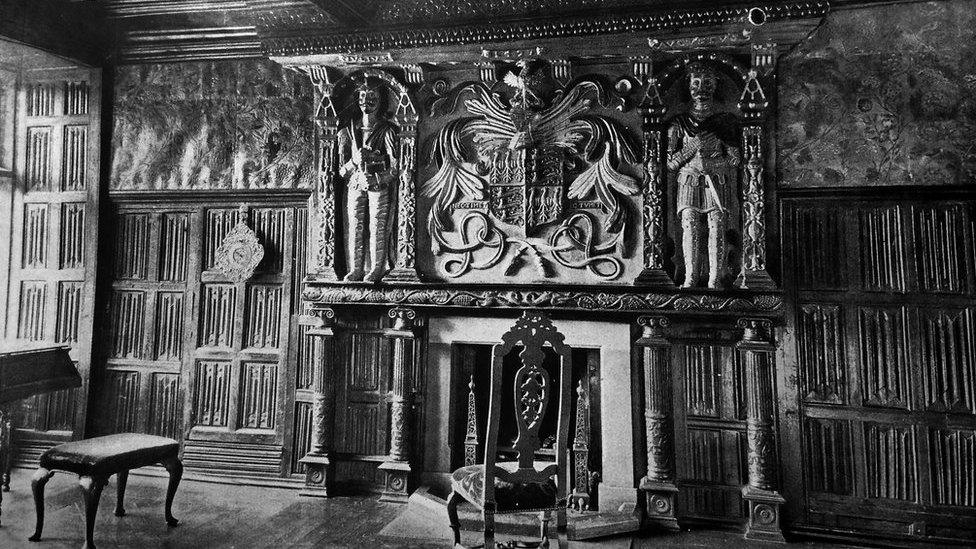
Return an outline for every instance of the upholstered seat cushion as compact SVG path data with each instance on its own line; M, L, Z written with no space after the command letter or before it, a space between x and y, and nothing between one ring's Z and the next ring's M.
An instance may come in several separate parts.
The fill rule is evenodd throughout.
M495 477L495 499L498 512L525 511L554 508L556 501L556 485L552 478L541 484L523 484L504 481ZM485 473L483 465L472 465L456 469L452 475L452 489L479 507L483 507L483 492ZM497 462L496 466L510 472L515 472L518 468L518 462ZM550 462L535 462L534 467L538 470L553 464Z
M123 433L64 443L54 447L44 453L40 459L40 466L50 470L60 470L85 475L110 475L122 471L150 465L178 456L179 445L176 440L157 436L131 433Z

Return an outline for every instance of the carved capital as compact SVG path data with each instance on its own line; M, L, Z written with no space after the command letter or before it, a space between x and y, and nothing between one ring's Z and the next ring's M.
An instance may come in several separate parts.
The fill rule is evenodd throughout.
M742 318L737 321L736 326L743 330L742 343L767 344L772 344L772 323L769 319L759 318Z
M641 316L636 320L642 328L641 340L663 340L667 343L665 339L665 331L670 325L670 321L667 317L659 316Z
M318 308L310 308L305 311L304 314L300 315L298 321L299 325L310 327L312 329L323 329L333 327L336 319L336 313L334 309L329 307L320 307Z
M414 327L422 324L422 319L417 322L417 315L414 309L403 307L395 307L388 310L388 315L393 321L393 325L392 329L398 331L411 331Z

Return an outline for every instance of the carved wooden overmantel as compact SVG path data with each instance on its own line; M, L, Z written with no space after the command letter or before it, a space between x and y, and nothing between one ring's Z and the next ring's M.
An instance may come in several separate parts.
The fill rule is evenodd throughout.
M671 325L704 321L732 333L739 319L750 319L738 351L748 372L750 476L742 493L750 509L749 537L777 540L780 497L770 476L777 432L768 420L775 415L774 387L764 383L775 369L771 327L782 324L783 296L769 271L776 167L773 146L776 59L813 30L827 10L827 2L792 2L739 7L553 20L527 26L517 22L461 25L450 30L400 28L382 32L321 32L297 22L265 17L257 29L263 49L274 61L308 76L315 89L317 184L310 199L309 247L316 253L302 295L310 314L359 310L394 319L386 334L392 345L389 456L379 469L387 477L383 498L402 501L417 478L410 415L415 412L408 365L418 351L422 334L414 329L429 315L448 313L472 316L527 309L561 311L582 318L609 314L641 329L631 341L643 427L639 491L646 520L676 530L677 483ZM395 128L375 173L394 174L387 272L380 281L343 281L354 269L353 209L346 207L355 171L367 172L365 158L378 158L379 145L353 141L359 151L347 161L340 150L340 133L371 106L355 83L372 81L384 96L383 114ZM304 461L316 479L328 479L325 446L316 444ZM711 78L706 114L695 117L703 102L691 82L699 72ZM690 240L682 204L698 207L700 240ZM711 263L709 287L686 270ZM590 502L582 491L573 504L584 513ZM469 446L477 439L477 430L468 429Z

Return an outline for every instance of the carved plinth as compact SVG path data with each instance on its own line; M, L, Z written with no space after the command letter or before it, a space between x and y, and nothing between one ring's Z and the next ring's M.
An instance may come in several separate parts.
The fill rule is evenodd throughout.
M744 537L749 540L785 543L780 523L780 512L781 506L786 500L776 492L757 489L751 486L745 486L742 491L743 499L747 502L749 510L749 517Z
M647 452L647 471L640 483L640 489L646 493L646 522L656 528L674 531L679 529L675 513L674 501L678 490L675 484L674 441L670 343L665 336L665 330L670 324L666 317L639 317L638 322L643 328L642 335L636 342L642 362L644 393L644 410Z
M743 329L743 336L738 346L746 377L747 429L749 476L748 485L743 488L743 496L749 505L749 520L745 534L746 539L779 542L784 542L779 519L781 504L786 502L777 491L776 440L774 425L775 392L773 385L774 356L775 346L772 342L770 333L771 323L763 319L741 319L737 325Z
M306 468L305 486L299 492L299 496L318 497L328 497L332 496L332 489L334 485L334 464L328 455L311 452L299 460L299 463L304 464Z
M673 482L662 482L652 481L646 477L641 480L639 487L645 494L646 514L645 519L651 528L668 531L679 531L680 527L675 516L675 499L679 490Z
M379 501L395 503L407 503L412 486L411 483L411 475L412 469L409 463L402 461L394 461L390 460L383 463L377 468L385 473L383 492Z

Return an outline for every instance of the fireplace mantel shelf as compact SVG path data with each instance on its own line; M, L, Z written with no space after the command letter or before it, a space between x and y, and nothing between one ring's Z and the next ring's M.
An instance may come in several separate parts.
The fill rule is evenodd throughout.
M448 284L444 283L382 283L378 284L328 281L306 279L302 296L314 308L341 305L381 305L462 309L508 309L537 308L541 309L638 313L644 312L723 313L750 314L767 317L777 317L783 314L783 297L781 292L775 291L680 289L676 288L646 288L631 286L531 285Z

